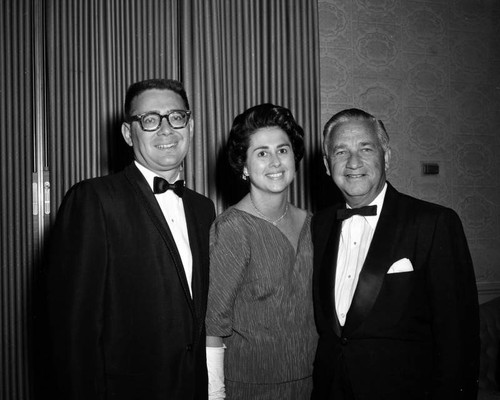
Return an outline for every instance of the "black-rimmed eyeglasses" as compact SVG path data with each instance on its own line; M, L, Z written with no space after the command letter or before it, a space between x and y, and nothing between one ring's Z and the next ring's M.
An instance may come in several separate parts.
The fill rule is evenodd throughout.
M165 118L170 126L174 129L181 129L185 127L188 123L191 115L191 111L183 110L172 110L167 113L162 115L156 112L149 112L144 114L131 116L130 119L132 121L137 121L140 123L142 130L147 131L154 131L160 128L163 118Z

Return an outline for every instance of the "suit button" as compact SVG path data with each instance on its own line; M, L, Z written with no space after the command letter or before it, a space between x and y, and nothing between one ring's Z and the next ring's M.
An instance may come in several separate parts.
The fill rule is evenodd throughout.
M188 344L186 347L187 352L188 351L192 351L193 347L192 344Z
M343 345L347 345L348 341L348 339L346 337L342 337L341 340L341 344Z

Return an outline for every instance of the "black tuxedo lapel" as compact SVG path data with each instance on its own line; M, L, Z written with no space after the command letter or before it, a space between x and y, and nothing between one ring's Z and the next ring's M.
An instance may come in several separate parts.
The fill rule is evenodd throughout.
M344 327L344 332L350 333L364 321L371 310L378 296L387 272L391 265L395 249L392 247L398 242L397 238L403 235L402 229L404 225L402 216L397 211L398 193L388 182L388 187L386 193L383 206L371 244L361 271L357 285Z
M321 263L320 286L321 304L328 305L324 310L325 316L332 326L335 333L340 336L341 332L341 328L336 311L335 298L335 286L336 266L341 228L342 224L336 218L336 208L329 216L325 217L318 224L319 226L317 231L321 232L322 237L317 239L318 246L317 253L322 254Z
M208 288L208 276L203 273L203 269L201 266L205 263L201 260L202 254L200 254L201 242L199 235L200 230L198 228L197 213L203 211L196 208L192 201L192 195L188 188L186 189L183 198L184 208L188 233L190 247L192 255L192 263L193 267L192 274L192 289L194 305L200 329L204 326L203 321L205 299L198 298L206 291L204 289Z
M175 267L183 288L192 312L195 314L195 312L188 284L181 257L172 234L159 205L151 189L143 175L133 163L123 171L130 182L141 205L146 208L152 222L162 236L174 262Z

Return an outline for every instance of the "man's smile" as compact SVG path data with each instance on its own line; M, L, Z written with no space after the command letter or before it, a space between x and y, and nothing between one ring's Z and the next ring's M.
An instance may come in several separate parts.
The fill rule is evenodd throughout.
M177 146L177 142L173 142L175 143L163 144L155 145L156 148L160 150L168 150L173 148Z

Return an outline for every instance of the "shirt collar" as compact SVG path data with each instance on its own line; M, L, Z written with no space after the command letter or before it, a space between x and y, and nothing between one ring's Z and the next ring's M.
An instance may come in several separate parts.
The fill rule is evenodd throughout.
M142 165L136 161L134 161L135 164L139 170L143 175L147 181L152 191L153 191L154 186L153 182L155 177L160 177L160 176ZM169 183L173 183L179 179L180 174L178 174L174 180L174 182Z

